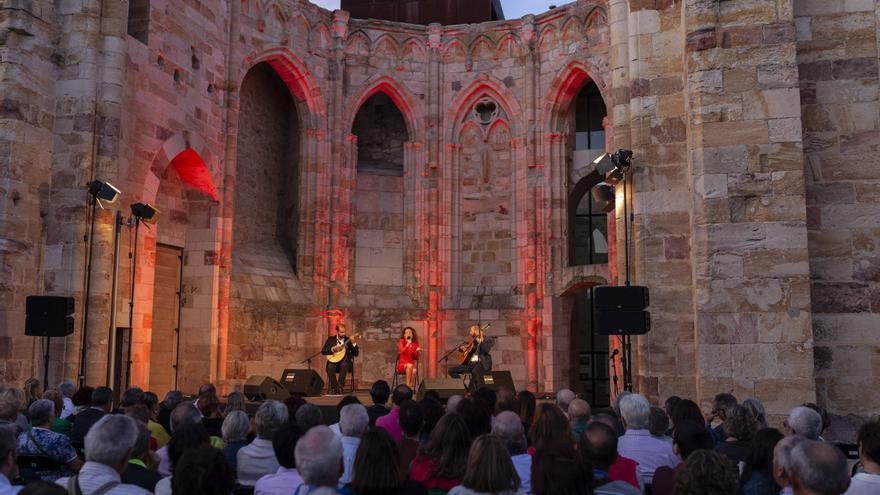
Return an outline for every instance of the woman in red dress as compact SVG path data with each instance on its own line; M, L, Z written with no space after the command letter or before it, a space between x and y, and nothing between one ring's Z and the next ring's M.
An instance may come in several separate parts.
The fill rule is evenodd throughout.
M414 329L411 327L404 327L402 335L397 344L398 358L396 371L401 374L405 374L406 378L406 384L413 389L415 388L415 382L416 368L419 357L420 348L416 336Z

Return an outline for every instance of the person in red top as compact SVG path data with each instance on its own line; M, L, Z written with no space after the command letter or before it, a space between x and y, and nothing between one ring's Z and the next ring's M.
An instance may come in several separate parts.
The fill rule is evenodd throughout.
M405 374L406 380L406 385L415 390L415 385L416 367L418 364L420 349L414 329L411 327L404 327L402 335L397 344L398 357L396 373Z
M469 431L463 419L458 414L447 414L440 419L431 433L428 442L420 448L419 452L412 462L410 473L410 479L419 482L428 490L449 490L456 486L460 485L466 471L470 445Z

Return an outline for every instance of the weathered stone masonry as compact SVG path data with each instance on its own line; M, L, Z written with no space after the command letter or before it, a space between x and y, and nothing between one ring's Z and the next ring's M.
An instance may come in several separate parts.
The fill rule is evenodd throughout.
M572 151L571 108L580 89L595 81L607 107L606 149L630 148L637 157L631 192L635 229L631 239L633 280L652 289L653 331L636 339L635 387L655 399L675 393L707 400L720 390L761 398L774 416L806 400L817 400L836 413L876 413L880 398L862 393L880 376L880 204L878 56L880 4L875 0L579 1L539 15L478 25L426 26L360 20L297 0L202 1L158 0L136 3L131 24L128 2L16 0L0 5L0 377L20 382L42 369L38 340L23 336L24 300L28 294L74 295L78 302L75 334L53 344L52 377L75 376L79 369L87 228L85 182L94 178L111 181L125 193L117 205L97 212L85 382L103 384L108 374L114 209L142 200L163 209L159 224L141 230L135 295L132 382L150 388L171 386L167 341L176 339L165 323L153 326L156 276L158 243L183 250L178 386L187 390L212 380L229 389L253 374L277 375L315 351L333 323L340 320L365 335L357 382L390 377L394 338L406 324L416 328L425 352L422 376L443 373L436 361L476 318L492 323L498 367L512 371L518 386L548 391L573 382L571 310L576 296L595 284L621 282L624 266L622 187L609 220L609 264L568 266L569 193L586 171ZM218 202L182 183L170 163L184 151L190 163L208 168L218 192ZM130 235L123 229L116 326L127 326ZM358 119L387 120L387 142L363 129Z

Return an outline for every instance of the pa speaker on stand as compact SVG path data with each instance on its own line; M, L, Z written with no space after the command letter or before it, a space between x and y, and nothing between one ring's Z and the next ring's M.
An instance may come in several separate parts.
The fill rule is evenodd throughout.
M47 296L27 296L26 304L25 336L47 337L44 355L44 374L43 381L44 387L48 382L50 342L51 337L64 337L73 334L74 323L75 301L73 297Z

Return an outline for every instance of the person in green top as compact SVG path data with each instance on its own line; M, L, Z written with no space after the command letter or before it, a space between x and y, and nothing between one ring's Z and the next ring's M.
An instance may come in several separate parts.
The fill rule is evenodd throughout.
M50 400L53 402L55 409L55 418L51 425L51 431L70 437L69 436L72 426L70 422L66 419L62 419L60 416L64 406L63 395L58 389L48 389L43 393L42 398Z

